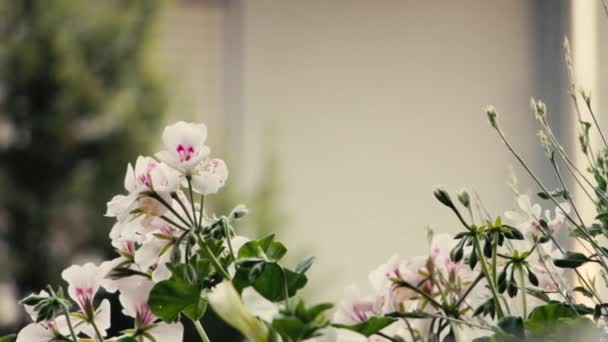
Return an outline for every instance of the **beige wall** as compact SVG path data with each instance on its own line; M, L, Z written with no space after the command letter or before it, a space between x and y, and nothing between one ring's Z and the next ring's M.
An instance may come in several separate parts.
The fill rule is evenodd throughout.
M281 209L289 219L280 235L299 251L310 251L320 258L313 272L313 283L330 286L323 298L334 299L349 282L364 282L367 271L395 252L407 255L423 253L426 248L424 227L430 224L439 232L460 229L451 214L435 202L430 191L439 182L453 191L463 186L476 187L494 215L511 207L511 194L507 188L507 164L514 162L488 125L480 107L491 102L499 108L504 127L535 170L550 180L550 172L536 141L536 127L528 106L529 96L542 96L548 103L553 122L563 139L572 142L572 115L568 111L561 43L573 17L571 1L426 1L386 0L370 2L361 0L305 1L178 0L163 21L161 57L174 95L172 118L204 120L209 126L211 142L217 152L231 161L231 180L246 195L262 176L268 156L278 156L282 177ZM523 191L534 191L521 173ZM605 83L605 69L599 68L599 83ZM599 26L607 27L608 20L601 16ZM596 57L601 60L606 43ZM589 23L584 20L582 29L589 29Z
M272 144L270 150L278 150L283 174L283 205L289 216L288 232L282 234L289 243L303 248L313 246L318 259L313 274L313 282L328 287L322 298L336 298L345 286L354 281L363 282L369 270L396 252L406 255L422 254L426 248L424 227L431 223L439 233L459 229L457 221L432 198L431 190L437 182L454 191L464 185L477 188L493 213L499 214L511 205L511 195L507 187L507 163L512 160L489 127L480 108L487 103L495 104L502 114L501 119L516 146L532 161L539 159L541 152L536 146L536 131L528 99L534 93L532 14L529 1L362 1L343 0L279 1L244 1L243 111L244 157L247 172L260 169L260 155L266 152L263 142ZM539 162L532 162L533 168L542 170Z

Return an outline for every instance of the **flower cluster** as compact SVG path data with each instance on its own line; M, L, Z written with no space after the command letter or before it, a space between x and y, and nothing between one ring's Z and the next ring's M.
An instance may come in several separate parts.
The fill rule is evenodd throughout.
M251 240L236 234L232 224L247 214L247 208L241 204L225 216L207 215L204 199L222 189L228 177L228 169L223 160L210 158L210 149L205 144L207 132L205 125L179 122L165 128L162 137L165 149L154 156L138 156L134 165L128 164L124 182L125 194L117 195L108 202L106 216L117 219L108 236L118 257L97 265L92 263L70 266L61 275L68 285L66 297L63 288L47 290L27 297L22 301L33 321L16 335L17 342L82 341L140 341L173 342L183 340L183 320L191 320L203 341L209 340L200 320L209 304L224 319L252 341L293 340L317 336L328 324L323 314L332 305L322 304L308 308L293 296L307 283L306 272L313 262L311 258L305 260L293 270L278 263L288 250L271 235L258 240ZM117 293L123 314L134 319L134 327L114 337L107 336L111 326L110 301L103 298L101 288L107 293ZM294 321L299 323L298 330L291 327Z
M539 188L538 198L549 203L555 209L543 211L540 204L534 204L528 195L520 194L513 184L517 209L492 218L478 197L473 202L467 190L460 191L455 202L445 189L438 187L434 192L435 198L454 213L464 229L453 236L439 235L432 238L429 254L407 258L394 256L369 275L373 291L368 297L351 287L334 316L334 326L341 328L346 340L442 341L608 341L608 303L602 297L601 287L608 288L608 249L604 246L608 233L608 145L593 113L590 96L583 91L578 94L573 84L571 91L580 126L580 150L588 162L585 172L581 170L559 143L547 121L547 106L539 100L532 99L531 106L540 127L539 137L560 188L551 191L531 170L510 142L500 126L496 109L490 105L485 111L491 126ZM560 168L566 169L583 195L576 203ZM590 135L594 126L604 143L604 147L592 146ZM581 97L594 124L583 120L578 104ZM593 206L596 210L591 217L581 210L582 205ZM590 273L585 273L585 265L595 266Z
M556 256L556 251L543 236L543 226L547 227L547 232L554 235L566 224L565 216L569 211L564 213L557 209L555 216L551 216L548 210L542 218L540 204L531 205L528 195L520 195L516 198L520 210L504 213L509 218L509 225L499 220L486 220L483 226L467 223L467 230L454 236L447 234L434 235L430 230L430 245L428 253L422 256L406 257L395 255L369 274L369 282L373 291L366 296L355 286L349 287L334 316L334 324L345 329L339 333L347 341L366 340L365 335L374 335L407 341L425 341L434 336L457 333L451 324L464 320L472 322L492 320L505 314L507 307L511 314L518 313L525 316L543 301L533 295L552 300L560 299L559 293L564 284L563 269L554 266L552 261ZM450 207L456 207L445 190L438 188L435 194L440 201ZM466 209L470 209L469 194L465 191L460 191L459 201ZM493 292L501 297L497 306L494 301ZM365 331L371 322L375 323L375 330ZM469 339L481 331L467 331ZM526 299L526 291L531 292Z

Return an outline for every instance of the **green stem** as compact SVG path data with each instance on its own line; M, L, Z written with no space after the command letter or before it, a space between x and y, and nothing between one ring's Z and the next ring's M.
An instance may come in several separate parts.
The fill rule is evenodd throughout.
M210 340L205 331L200 321L196 320L192 320L193 323L201 339L201 341L206 342L210 342Z
M396 342L400 341L381 332L376 332L375 335L377 335L387 340L392 342Z
M449 323L451 331L452 331L455 342L459 342L463 340L462 339L460 336L460 334L457 329L458 329L458 326L454 323L456 322L451 322Z
M77 336L73 328L73 326L71 322L70 315L68 308L64 305L63 304L63 309L66 320L73 342L77 342L78 341Z
M202 239L199 235L199 240L200 244L203 248L203 250L207 256L211 261L218 272L220 272L225 279L230 280L231 278L229 274L220 263L219 261L209 248L205 242L206 241L202 241Z
M527 304L526 295L525 278L523 268L521 265L518 265L518 271L520 278L520 289L522 293L523 316L525 320L526 317L527 319Z
M200 206L199 211L199 216L198 227L202 227L203 218L204 214L205 197L202 193L201 195L199 205Z
M474 242L474 247L479 258L482 269L484 275L488 281L493 298L495 302L497 311L497 315L500 320L504 315L501 304L499 298L498 292L496 288L496 285L493 280L493 275L490 274L481 245L480 245L477 233L476 232L473 238Z
M176 210L170 205L160 196L154 193L151 197L157 200L162 204L174 215L183 223L187 226L191 224L185 220Z
M494 236L492 248L492 277L494 284L497 284L497 252L498 246L499 232L496 232Z
M464 293L460 298L456 304L456 308L459 308L461 304L465 301L466 297L470 294L473 289L479 282L484 276L481 274L479 275L478 275L476 279L472 282Z
M161 215L160 218L173 226L183 231L189 230L188 229L177 223L164 215Z
M400 286L406 287L414 291L423 297L434 306L439 309L443 309L442 305L436 301L433 297L421 290L417 287L405 281L401 280L399 280L397 284Z
M104 340L99 330L94 321L94 318L91 318L89 322L92 326L93 327L97 338L99 342L104 342Z
M173 196L173 197L178 203L183 211L189 222L187 225L188 225L194 229L195 223L182 200L180 199L178 195ZM191 214L194 215L194 213Z
M286 311L287 310L289 310L289 294L287 282L287 277L283 268L279 266L281 270L283 283L284 297L284 302Z
M192 211L192 219L193 223L192 223L194 227L192 228L196 228L197 224L196 214L194 197L193 192L191 181L190 177L187 178L189 191L191 207Z

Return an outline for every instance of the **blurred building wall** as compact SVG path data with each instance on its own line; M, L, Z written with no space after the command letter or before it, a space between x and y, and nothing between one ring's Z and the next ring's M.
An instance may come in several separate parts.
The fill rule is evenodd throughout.
M537 128L528 104L531 95L546 99L554 126L567 143L572 139L572 118L568 107L562 45L564 35L570 33L571 2L542 0L444 1L363 0L305 1L238 0L222 1L180 1L169 17L168 67L186 76L177 86L185 99L194 98L195 103L182 103L190 116L208 122L212 139L220 139L227 150L234 182L247 193L260 178L268 155L277 155L282 174L282 208L290 220L280 235L291 246L314 253L320 258L313 270L312 284L325 289L315 292L325 299L336 299L350 282L364 282L368 271L395 253L414 256L427 250L425 226L430 225L438 232L451 232L461 228L452 215L432 198L432 187L439 182L453 192L464 186L476 189L494 216L512 207L512 195L507 186L508 164L515 163L486 121L481 107L492 103L499 109L502 126L535 171L544 176L551 175L536 136ZM521 191L536 192L520 171ZM176 117L184 117L184 111L176 110Z
M512 206L512 196L507 186L507 165L512 159L489 126L482 112L482 105L495 104L501 114L501 123L517 147L531 162L533 169L543 172L542 153L537 144L535 123L529 107L529 97L537 94L536 48L541 46L535 37L537 14L531 1L375 1L266 1L244 2L243 114L246 122L265 123L243 148L252 166L268 142L278 151L284 175L284 205L291 219L286 239L293 245L314 246L319 261L312 279L328 288L323 297L334 298L352 281L363 282L368 271L395 253L416 255L427 251L425 226L431 224L438 233L461 229L451 213L433 200L432 191L434 184L441 183L453 192L466 185L478 190L492 214L498 215ZM547 35L542 39L562 41L562 35L555 31L556 36ZM553 91L567 91L558 83L550 85ZM561 61L561 55L544 56ZM558 75L563 69L550 70Z

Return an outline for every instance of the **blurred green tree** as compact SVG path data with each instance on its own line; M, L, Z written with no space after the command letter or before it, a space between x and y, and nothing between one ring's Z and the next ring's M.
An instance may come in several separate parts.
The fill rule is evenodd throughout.
M93 1L69 0L0 0L0 190L0 233L9 249L12 267L0 276L15 280L21 294L44 287L46 283L56 281L68 257L84 253L103 254L108 247L107 235L111 221L103 218L105 203L114 194L120 192L125 170L118 165L124 165L138 154L149 151L150 137L156 137L168 103L150 48L155 32L155 22L162 7L162 0L115 0Z

